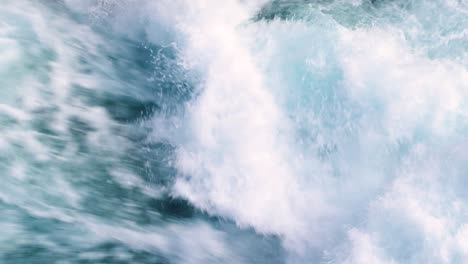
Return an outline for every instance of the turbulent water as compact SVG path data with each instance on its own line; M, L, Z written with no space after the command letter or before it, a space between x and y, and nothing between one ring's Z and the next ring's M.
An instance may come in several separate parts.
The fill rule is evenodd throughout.
M136 263L169 264L196 263L316 263L373 264L468 263L468 3L464 0L97 0L0 0L0 264L53 263Z

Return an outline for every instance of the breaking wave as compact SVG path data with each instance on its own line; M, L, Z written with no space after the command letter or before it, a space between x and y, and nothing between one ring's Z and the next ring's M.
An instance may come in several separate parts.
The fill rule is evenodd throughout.
M451 263L468 262L467 154L468 118L468 4L454 0L352 0L318 1L163 0L157 1L132 0L118 1L101 0L25 1L5 2L0 9L0 51L2 55L0 105L0 166L3 172L0 190L0 207L5 216L0 221L0 258L6 263L42 263L53 260L69 263Z

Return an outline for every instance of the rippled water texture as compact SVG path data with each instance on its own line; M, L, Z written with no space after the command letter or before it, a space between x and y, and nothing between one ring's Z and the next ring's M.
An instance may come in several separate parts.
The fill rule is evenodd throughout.
M373 264L468 263L468 2L461 0L147 0L0 0L0 264L124 263L182 264L189 263L314 263Z

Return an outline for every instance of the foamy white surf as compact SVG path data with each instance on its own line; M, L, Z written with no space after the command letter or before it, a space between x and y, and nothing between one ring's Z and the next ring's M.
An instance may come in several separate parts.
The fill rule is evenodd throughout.
M197 96L185 106L183 114L174 116L155 116L152 122L154 139L165 139L177 147L176 165L179 173L172 192L211 214L231 219L242 227L252 227L259 233L280 235L293 263L465 263L468 259L466 188L466 156L463 152L468 131L466 127L468 79L466 48L467 5L461 1L381 1L374 6L368 1L336 1L331 4L302 4L294 20L254 21L250 19L260 10L261 2L200 0L192 1L69 1L69 5L107 21L119 32L135 38L143 36L157 44L175 46L182 66L194 76Z

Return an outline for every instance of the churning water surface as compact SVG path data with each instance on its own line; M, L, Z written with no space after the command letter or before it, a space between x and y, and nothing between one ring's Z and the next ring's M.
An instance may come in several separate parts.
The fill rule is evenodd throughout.
M464 0L107 0L0 0L0 263L10 264L123 263L181 264L190 263L314 263L373 264L468 263L468 3Z

